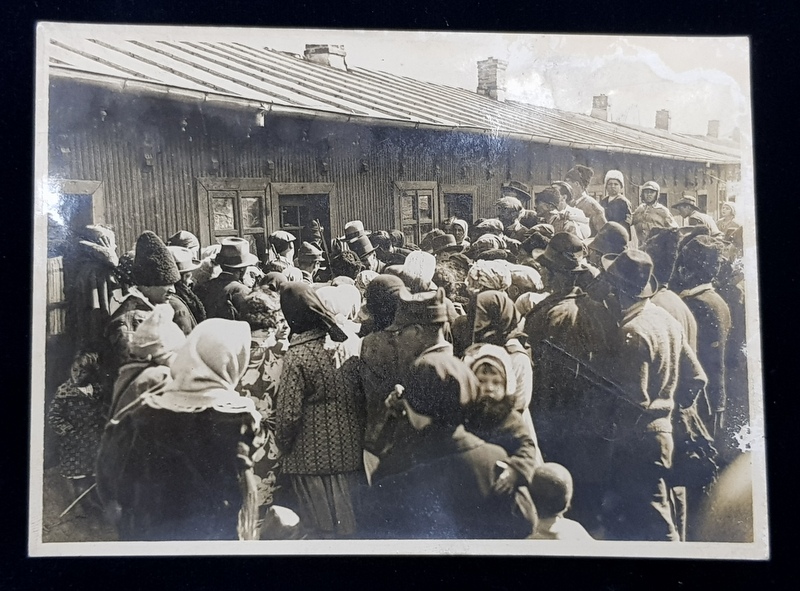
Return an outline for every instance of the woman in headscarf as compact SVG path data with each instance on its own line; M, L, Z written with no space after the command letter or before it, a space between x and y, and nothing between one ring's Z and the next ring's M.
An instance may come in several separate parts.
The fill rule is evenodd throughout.
M337 322L351 336L356 336L360 332L361 326L355 321L360 311L362 298L361 293L355 285L342 284L335 286L323 286L317 290L317 295L334 315Z
M279 466L279 451L275 437L275 413L276 397L282 371L284 357L289 347L289 328L280 307L279 293L268 291L254 291L245 298L242 320L248 323L251 329L250 358L247 368L237 388L238 392L252 400L262 417L261 425L265 440L265 456L255 463L254 470L258 495L259 508L272 505Z
M257 539L257 497L252 465L262 454L261 418L251 399L240 396L234 389L248 366L251 334L247 323L214 318L200 323L177 351L171 367L172 381L161 395L144 394L137 405L116 416L109 424L103 436L97 464L97 486L106 514L115 519L121 540L164 540Z
M468 224L465 220L454 218L450 226L450 232L456 240L456 245L466 248L470 246L470 241L468 236L469 228Z
M289 281L283 273L274 271L266 273L264 277L261 280L259 286L260 290L265 291L270 291L274 293L279 293L283 286L289 282Z
M478 382L476 398L465 404L465 428L485 441L499 445L509 454L509 467L500 475L495 483L496 490L508 493L514 490L517 486L530 484L537 466L544 463L534 434L524 422L515 408L517 401L512 389L515 383L514 371L510 357L501 346L490 344L477 344L469 347L463 360L475 374Z
M363 401L356 384L358 339L349 339L314 289L307 284L290 282L281 292L281 306L291 331L290 347L285 357L277 397L276 432L278 445L283 455L282 472L288 476L302 527L310 537L321 538L349 537L356 533L355 507L359 490L366 482L362 446L364 432Z

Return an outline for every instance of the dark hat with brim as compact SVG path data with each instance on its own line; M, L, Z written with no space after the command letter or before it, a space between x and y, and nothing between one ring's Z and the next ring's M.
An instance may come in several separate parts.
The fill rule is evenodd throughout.
M622 253L605 255L601 258L602 265L605 270L604 280L630 296L641 299L648 298L655 294L658 289L658 283L653 273L653 263L649 255L642 251L636 250L627 250Z
M440 288L435 292L424 292L413 294L401 291L398 306L393 323L386 330L395 332L407 326L416 325L440 324L449 320L445 299L444 290Z
M565 232L556 233L549 242L541 255L537 259L538 262L547 268L552 271L564 273L579 273L585 271L587 267L585 263L586 252L586 247L576 235Z
M376 247L373 245L368 236L362 235L349 242L349 249L356 254L360 259L364 259L368 255L376 250Z
M214 261L217 265L233 268L243 268L249 266L255 265L259 260L257 256L249 252L249 241L243 238L232 237L221 239L220 244L221 248Z
M318 248L309 242L303 242L297 252L297 256L298 260L311 262L316 261L324 261L323 251Z
M598 232L596 236L586 241L587 247L604 254L620 254L627 246L630 238L627 229L617 222L607 222Z
M700 208L697 206L696 197L689 195L684 195L678 202L671 206L672 208L677 209L681 206L688 206L698 212Z
M443 234L445 235L435 237L432 243L432 251L434 255L447 252L459 252L463 251L463 246L457 244L455 237L451 234Z

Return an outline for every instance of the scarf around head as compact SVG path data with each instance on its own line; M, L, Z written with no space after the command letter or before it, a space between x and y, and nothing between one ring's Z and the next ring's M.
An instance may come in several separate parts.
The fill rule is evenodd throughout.
M504 291L511 286L512 281L510 268L507 262L502 260L478 260L473 264L468 273L466 281L468 286L472 289L481 291L486 290L495 290Z
M508 353L502 346L483 343L485 344L476 344L468 348L465 353L464 360L465 364L475 373L478 367L483 364L487 364L493 367L502 373L505 379L505 397L508 397L514 389L514 385L513 381L515 376L511 359Z
M260 422L260 417L250 399L241 396L234 390L247 368L249 360L251 335L248 323L217 318L212 318L198 324L188 336L185 343L177 351L171 367L172 382L161 396L150 396L146 401L147 406L173 411L193 413L211 409L226 413L236 413L249 412Z
M318 289L317 294L322 301L334 315L341 315L348 320L354 320L358 314L361 304L361 293L355 285L342 284L335 286L325 286Z
M373 330L378 331L384 329L392 324L400 301L400 294L407 290L402 280L397 276L382 274L371 281L365 292L366 307L373 319Z
M473 326L473 343L488 343L504 347L508 340L522 334L518 329L520 317L512 301L504 291L490 290L477 294L474 304L475 310L475 318Z
M347 340L348 336L337 324L333 314L323 302L315 290L309 284L298 282L287 282L281 292L281 306L287 322L293 334L299 334L315 329L319 329L329 334L332 340L338 342L343 342Z

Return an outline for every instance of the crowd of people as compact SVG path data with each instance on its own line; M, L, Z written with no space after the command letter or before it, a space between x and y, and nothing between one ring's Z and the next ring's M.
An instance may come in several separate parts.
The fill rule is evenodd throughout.
M658 202L659 186L651 180L642 185L637 209L625 198L625 175L612 169L605 174L605 196L599 201L585 192L595 172L577 165L562 180L534 195L535 210L526 210L511 188L496 204L496 217L473 221L451 218L413 244L399 229L367 230L361 220L348 221L341 236L326 242L325 229L315 221L298 236L280 229L269 236L269 254L261 261L246 239L231 237L205 248L185 229L163 239L148 230L139 236L134 250L118 257L112 230L89 225L65 258L67 325L77 353L68 379L58 389L47 416L60 440L60 473L115 526L120 540L419 538L684 541L708 539L698 527L717 470L739 457L734 432L748 421L741 228L732 203L724 203L719 221L701 212L691 195L669 208ZM681 227L669 209L680 212Z

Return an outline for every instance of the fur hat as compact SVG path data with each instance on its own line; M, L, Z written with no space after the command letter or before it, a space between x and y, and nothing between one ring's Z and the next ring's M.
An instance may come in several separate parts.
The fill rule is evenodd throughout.
M173 257L164 243L153 231L146 231L139 236L136 244L135 255L132 272L134 282L138 285L149 286L159 286L172 285L180 280L180 273Z
M591 168L581 165L576 165L567 172L564 178L568 181L577 181L585 188L589 185L594 174L594 172Z

